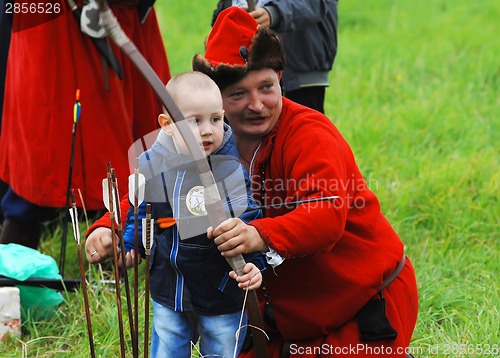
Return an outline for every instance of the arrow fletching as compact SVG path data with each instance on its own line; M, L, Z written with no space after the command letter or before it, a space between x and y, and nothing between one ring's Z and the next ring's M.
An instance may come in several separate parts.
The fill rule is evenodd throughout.
M80 100L80 89L77 89L75 97L75 101L73 111L73 121L75 125L78 121L80 117L81 113L81 104L79 100Z
M102 180L103 199L103 201L105 206L108 211L110 211L109 190L108 192L109 188L110 182L109 184L108 178L106 178Z
M154 238L153 240L154 226L154 219L150 219L144 218L142 220L142 240L146 255L150 255L150 251L153 244ZM149 231L148 228L148 224L147 223L149 220Z
M137 171L135 173L130 175L128 185L129 183L129 200L133 206L136 206L136 201L138 206L142 204L144 200L145 188L145 176ZM137 195L137 200L135 199Z
M163 229L168 228L176 224L176 218L166 217L164 218L158 218L156 221L159 226L159 227Z
M110 209L109 186L109 185L113 185L110 178L106 178L102 180L103 199L104 205L108 211L112 211ZM115 192L113 189L112 193L113 199L112 197L113 203L113 207L115 207L116 200L115 197ZM115 216L115 221L118 226L118 219L116 214Z
M71 191L71 207L69 208L69 212L71 219L74 237L75 241L79 246L81 244L81 240L78 221L78 215L76 206L76 202L73 189Z

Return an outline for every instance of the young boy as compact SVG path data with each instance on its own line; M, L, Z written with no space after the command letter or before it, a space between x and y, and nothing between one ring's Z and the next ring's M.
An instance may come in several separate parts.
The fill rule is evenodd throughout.
M139 157L139 169L146 177L145 201L140 208L140 216L144 217L146 201L152 205L152 218L171 217L176 218L176 225L165 229L155 226L150 269L150 288L154 312L151 357L191 358L191 349L200 336L200 351L203 356L233 357L244 297L240 288L253 289L260 287L262 277L259 267L263 269L265 265L259 254L246 255L245 275L236 281L229 278L230 267L212 240L207 239L207 229L210 225L204 208L202 187L191 156L175 124L166 112L159 115L158 121L162 129L153 145ZM248 222L260 217L260 210L246 210L256 205L249 194L248 175L239 161L239 156L231 128L223 120L224 116L221 94L216 84L207 76L199 72L188 72L176 76L169 81L166 88L181 111L210 161L216 181L231 213ZM134 231L133 212L129 209L124 232L127 268L133 264ZM240 330L237 354L244 340L246 328ZM141 244L140 253L144 252Z

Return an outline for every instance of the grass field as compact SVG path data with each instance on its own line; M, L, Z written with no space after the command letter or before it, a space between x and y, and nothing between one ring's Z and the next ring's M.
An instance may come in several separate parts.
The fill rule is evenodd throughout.
M500 82L500 2L493 0L470 1L466 0L358 0L339 2L339 49L326 99L326 112L350 143L363 173L381 201L382 209L405 243L407 253L415 266L419 290L420 312L412 343L414 356L451 357L499 356L500 322L499 198ZM32 357L89 356L82 295L70 292L52 318L39 322L32 320L25 321L22 340L12 339L0 345L0 355L7 357ZM158 0L156 6L173 74L189 70L192 56L203 51L203 41L209 31L212 12L216 2L203 0L189 1ZM100 357L116 357L119 352L119 345L114 294L102 289L90 289L96 350ZM66 277L78 277L75 244L69 242ZM58 232L46 239L41 250L59 259ZM88 275L93 280L99 276L94 268Z

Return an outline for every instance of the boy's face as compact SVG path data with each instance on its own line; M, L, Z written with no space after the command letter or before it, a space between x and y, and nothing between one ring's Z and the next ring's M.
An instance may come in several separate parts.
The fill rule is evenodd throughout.
M216 89L204 89L196 88L191 89L189 93L179 93L176 103L182 113L187 120L204 153L208 156L221 146L224 132L223 126L224 112L220 92ZM160 124L167 134L172 135L178 151L185 154L189 154L189 151L177 128L169 123L166 115L160 115Z

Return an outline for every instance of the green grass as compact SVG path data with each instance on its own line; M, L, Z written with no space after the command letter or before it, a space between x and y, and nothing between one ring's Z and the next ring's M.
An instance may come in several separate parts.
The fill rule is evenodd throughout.
M493 0L472 1L464 0L359 0L340 2L339 52L331 75L331 87L327 90L326 111L350 143L363 173L380 199L383 210L405 243L407 252L415 267L419 290L419 316L412 343L415 356L453 356L474 357L500 343L498 324L500 315L499 204L499 126L500 24L500 2ZM173 75L189 70L192 56L203 51L204 40L209 31L215 0L183 2L170 0L158 0L157 9ZM27 357L88 356L88 343L81 294L70 293L52 318L44 322L26 321L21 342L28 343ZM99 356L115 357L119 352L119 344L114 293L101 289L90 289L89 294L91 299L96 347ZM20 340L11 340L0 345L1 356L20 357L23 352ZM66 277L78 277L75 245L69 241ZM41 250L58 258L57 232L51 237L47 237ZM98 275L94 267L89 274L94 283ZM462 355L456 349L465 349Z

